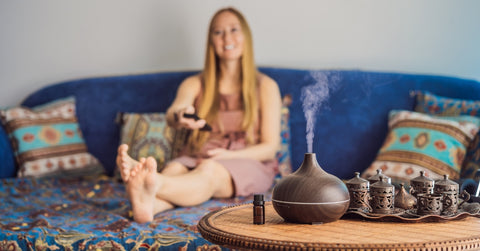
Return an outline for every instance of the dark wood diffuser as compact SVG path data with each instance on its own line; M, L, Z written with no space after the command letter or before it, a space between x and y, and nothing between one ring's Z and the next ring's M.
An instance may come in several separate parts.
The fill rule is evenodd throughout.
M272 198L272 203L278 214L288 222L313 224L318 223L325 223L337 220L345 213L349 206L349 193L345 184L338 178L324 171L320 166L317 161L315 153L306 153L303 162L297 171L283 178L274 188Z

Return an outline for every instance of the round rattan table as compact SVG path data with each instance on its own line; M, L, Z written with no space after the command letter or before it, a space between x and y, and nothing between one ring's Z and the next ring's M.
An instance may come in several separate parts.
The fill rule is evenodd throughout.
M315 225L286 223L275 211L271 203L267 201L265 211L265 225L254 225L252 221L252 204L248 204L220 209L203 216L198 225L198 229L205 239L225 247L237 249L280 250L349 250L372 251L376 250L441 251L472 250L480 250L480 218L472 217L444 222L415 223L366 221L355 219L341 219L330 223Z

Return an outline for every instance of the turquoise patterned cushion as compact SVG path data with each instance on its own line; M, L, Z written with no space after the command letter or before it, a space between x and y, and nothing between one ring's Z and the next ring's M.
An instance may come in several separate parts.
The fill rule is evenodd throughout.
M472 141L479 129L480 123L480 119L470 116L438 117L410 111L392 110L389 115L389 132L375 160L369 168L361 175L367 178L375 174L377 169L382 169L384 174L399 182L408 181L418 176L420 171L424 171L429 176L434 179L441 179L444 174L448 174L453 179L459 179L460 169L465 157L466 148Z
M416 99L417 103L415 107L415 111L430 114L441 116L450 116L467 115L480 117L480 100L468 100L449 98L436 95L429 92L419 92ZM473 178L478 169L480 171L480 131L476 136L474 140L467 149L467 154L462 166L461 174L461 178Z
M175 134L175 130L167 125L165 113L123 113L119 114L121 121L121 128L120 143L129 145L128 153L132 158L137 159L150 156L155 158L158 164L158 168L160 169L173 157L172 146Z
M18 176L66 176L87 175L104 171L96 158L89 154L81 133L75 112L75 102L74 98L68 98L66 99L56 100L43 105L32 108L20 107L14 107L7 109L0 110L0 117L9 136L19 169L18 170Z

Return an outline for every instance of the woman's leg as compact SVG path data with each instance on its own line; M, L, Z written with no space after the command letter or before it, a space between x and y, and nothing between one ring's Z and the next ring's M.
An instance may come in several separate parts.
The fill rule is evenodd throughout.
M173 162L168 162L161 172L161 174L169 176L172 176L184 174L188 172L189 171L188 168L179 162L171 161Z
M156 162L153 158L149 158L131 169L130 179L127 183L127 190L132 206L135 221L142 223L153 220L155 214L165 210L165 202L180 206L191 206L199 204L208 200L212 197L223 198L227 198L232 196L234 192L233 184L229 172L218 162L211 160L202 161L197 168L190 172L181 175L171 176L160 174L156 172Z
M182 206L192 206L197 205L206 201L213 197L218 198L227 198L232 197L234 190L233 183L229 172L219 163L213 160L204 160L194 169L182 175L170 176L160 175L161 187L157 192L156 196L175 205Z

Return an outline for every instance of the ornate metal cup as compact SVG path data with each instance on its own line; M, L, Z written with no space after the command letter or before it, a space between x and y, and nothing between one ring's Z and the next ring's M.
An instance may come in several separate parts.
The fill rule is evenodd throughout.
M434 189L435 193L443 195L443 209L442 214L447 215L453 215L457 213L458 207L465 202L469 200L470 196L465 190L459 194L459 184L449 179L446 173L443 180L436 181ZM459 204L459 198L464 200Z
M435 182L434 191L436 194L440 194L443 195L443 209L442 214L447 215L452 215L457 213L458 208L459 204L458 201L458 196L459 184L453 181L449 180L448 176L446 173L443 180L439 180Z
M411 188L410 189L410 194L414 195L415 196L418 194L429 194L433 193L434 184L434 180L430 179L431 178L426 177L424 171L420 171L420 176L419 176L415 178L410 181Z
M383 177L380 177L380 180L375 183L370 187L371 203L372 212L379 214L389 214L393 213L394 209L394 201L395 187L392 185L384 181Z
M347 181L346 184L350 195L350 199L349 210L358 210L363 211L370 212L372 209L369 203L370 196L369 193L369 181L364 179L360 177L360 173L355 171L355 177Z
M377 169L377 174L374 175L368 178L369 183L372 185L378 181L381 179L379 178L383 178L383 181L387 183L391 184L391 178L382 173L382 169Z
M417 194L417 214L422 215L439 215L442 213L443 205L443 195L439 194L430 194L425 193L421 194Z

